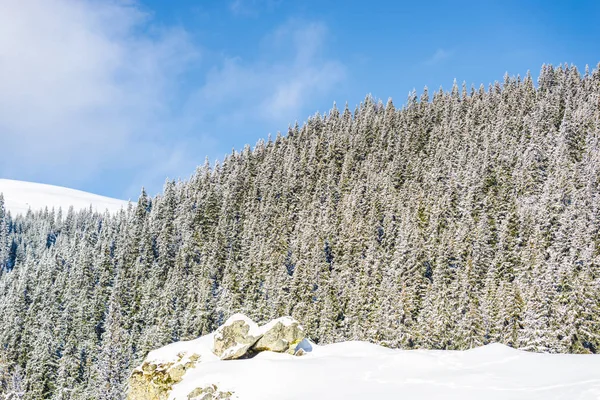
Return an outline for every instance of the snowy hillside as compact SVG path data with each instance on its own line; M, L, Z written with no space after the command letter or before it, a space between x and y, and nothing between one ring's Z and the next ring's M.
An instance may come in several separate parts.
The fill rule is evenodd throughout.
M127 205L126 201L101 196L77 190L61 187L43 184L12 180L0 179L0 193L3 193L5 201L5 206L13 215L26 213L28 209L37 210L42 209L45 207L58 209L60 207L66 212L71 205L76 209L83 209L92 206L96 210L100 212L107 210L111 212L116 212Z
M214 386L219 393L231 393L231 398L245 400L286 399L412 399L508 400L513 399L542 400L563 399L600 400L600 355L568 355L528 353L497 344L490 345L466 351L394 350L363 342L354 341L322 346L312 345L312 350L299 357L287 354L263 352L250 359L222 361L211 351L214 333L192 341L175 343L150 353L147 360L156 364L167 363L178 360L186 361L192 353L199 356L199 362L185 373L182 380L174 386L169 399L188 399L188 394L197 388Z

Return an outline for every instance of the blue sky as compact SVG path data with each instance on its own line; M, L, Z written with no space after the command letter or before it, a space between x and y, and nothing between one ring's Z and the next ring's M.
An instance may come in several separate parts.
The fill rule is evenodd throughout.
M347 101L352 109L369 93L384 100L391 96L397 106L403 104L410 90L449 88L454 79L478 86L502 79L504 73L524 75L530 69L535 77L543 63L573 63L582 70L587 63L594 68L600 60L600 1L547 2L537 1L455 1L403 2L382 0L375 2L334 1L240 0L201 1L181 0L100 1L80 0L7 0L0 3L0 177L61 185L119 198L136 198L142 185L152 193L159 193L166 178L187 178L207 156L214 162L233 150L279 132L317 112L327 112L335 100L341 107Z

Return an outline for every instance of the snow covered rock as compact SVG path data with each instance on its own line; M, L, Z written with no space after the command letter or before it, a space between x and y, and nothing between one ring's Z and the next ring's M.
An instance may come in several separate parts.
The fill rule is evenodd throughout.
M250 353L254 354L265 351L295 354L297 345L305 339L305 333L299 322L288 316L274 320L260 327L250 319L242 314L236 314L231 317L215 332L213 353L223 360L229 360L242 358Z
M192 354L178 353L176 360L171 361L157 360L147 360L139 367L134 370L131 376L129 384L130 386L128 397L131 400L167 400L170 392L173 386L181 381L183 376L188 369L193 368L200 358L198 354Z
M284 353L296 354L296 348L298 344L304 340L305 336L304 330L298 321L290 317L282 317L271 322L261 327L262 336L251 349L256 352L269 351Z
M235 314L228 319L225 323L216 330L214 337L214 344L213 351L221 360L228 360L237 359L243 357L248 351L262 336L262 331L254 321L242 314Z
M188 400L224 400L231 399L232 393L230 392L219 391L216 385L212 384L204 387L199 387L195 389L187 395Z

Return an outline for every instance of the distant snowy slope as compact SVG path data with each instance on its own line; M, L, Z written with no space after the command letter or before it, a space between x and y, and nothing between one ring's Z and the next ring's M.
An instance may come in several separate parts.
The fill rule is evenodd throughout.
M0 193L3 193L5 201L5 206L13 215L26 213L30 207L33 210L40 210L46 207L56 209L61 208L66 212L71 205L77 210L88 208L91 205L96 211L103 212L107 210L110 212L116 212L127 205L126 201L110 198L72 189L44 184L4 179L0 179Z

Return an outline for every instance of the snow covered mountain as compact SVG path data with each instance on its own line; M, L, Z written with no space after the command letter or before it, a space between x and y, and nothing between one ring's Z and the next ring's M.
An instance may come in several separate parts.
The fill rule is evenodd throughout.
M120 200L73 189L44 184L12 180L4 179L0 179L0 193L3 193L5 202L5 208L14 215L19 214L25 214L29 209L38 210L48 207L48 209L56 208L55 209L61 208L66 212L71 205L77 210L87 208L91 206L96 210L100 212L107 210L110 212L116 212L127 205L127 201Z

